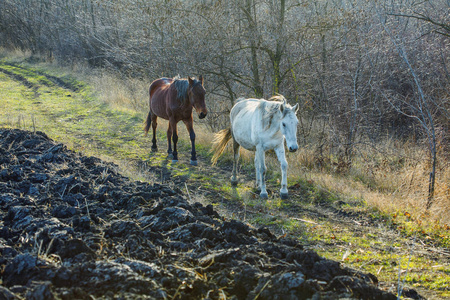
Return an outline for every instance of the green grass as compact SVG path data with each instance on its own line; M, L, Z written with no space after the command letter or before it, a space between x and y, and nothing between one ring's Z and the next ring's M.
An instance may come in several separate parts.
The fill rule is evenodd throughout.
M412 249L411 254L403 253L399 254L394 251L384 250L374 250L371 239L356 239L348 237L341 240L346 240L346 247L336 247L334 251L318 249L318 253L328 258L342 262L346 266L374 274L378 277L379 281L387 282L392 281L400 276L400 280L415 288L435 291L435 296L444 298L449 296L448 282L450 282L450 274L448 265L442 265L431 259L423 257ZM392 247L401 247L401 244L393 244ZM342 238L341 235L338 239Z
M73 148L88 153L96 153L116 159L148 159L148 138L144 139L142 129L143 118L140 114L133 112L125 112L111 109L107 104L97 102L91 90L85 85L81 83L75 84L79 87L77 93L45 80L46 77L33 70L24 71L24 69L9 65L1 64L0 68L26 77L28 81L34 84L32 90L17 82L12 80L5 74L1 72L2 90L9 91L1 96L5 108L0 115L2 124L8 126L15 127L16 120L23 119L22 127L44 131L54 139L68 143ZM77 81L71 79L72 84Z

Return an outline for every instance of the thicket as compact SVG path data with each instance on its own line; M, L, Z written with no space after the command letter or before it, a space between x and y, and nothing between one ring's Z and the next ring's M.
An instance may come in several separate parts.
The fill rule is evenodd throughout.
M426 148L429 177L422 180L429 182L427 208L433 203L436 171L448 169L449 138L450 50L450 1L380 0L375 1L357 0L200 0L194 1L172 0L1 0L0 5L0 47L27 50L34 54L69 65L83 62L93 67L111 69L125 79L141 79L151 81L159 77L204 75L210 116L205 122L213 132L228 126L228 112L238 96L268 98L276 93L282 94L293 104L300 103L299 139L302 145L308 145L314 156L310 168L327 168L346 174L361 159L366 159L362 153L366 149L371 148L383 155L385 141L392 138ZM406 158L400 156L396 165L401 165Z

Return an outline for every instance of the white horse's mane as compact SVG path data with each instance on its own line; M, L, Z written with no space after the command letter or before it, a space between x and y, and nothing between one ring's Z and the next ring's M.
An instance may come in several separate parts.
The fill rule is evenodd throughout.
M262 98L260 99L261 101L258 107L261 113L262 126L267 129L271 127L274 121L274 117L278 116L276 112L280 110L280 105L284 105L284 110L283 117L292 107L287 101L283 95L278 94L278 95L273 96L267 100ZM244 97L240 97L235 100L235 104L239 102L248 99Z
M285 102L286 103L287 101L283 95L278 94L278 95L273 96L270 98L268 99L271 101Z
M246 98L244 97L240 97L236 99L234 103L237 103L241 101L246 100Z
M284 96L280 95L277 95L270 98L269 101L262 101L260 105L261 107L262 118L263 128L267 129L271 127L273 123L274 119L274 117L278 116L277 111L279 111L281 105L284 105L284 115L288 110L292 108L287 102Z

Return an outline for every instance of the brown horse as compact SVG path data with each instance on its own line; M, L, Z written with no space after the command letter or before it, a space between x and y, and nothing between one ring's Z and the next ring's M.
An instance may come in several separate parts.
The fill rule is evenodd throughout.
M172 78L161 78L152 82L149 89L150 96L149 101L150 110L148 114L144 129L146 136L151 125L153 130L152 151L157 151L156 136L157 116L170 121L167 132L169 158L174 162L178 162L177 149L177 143L178 139L177 128L177 124L180 120L184 122L189 133L192 147L190 164L197 165L197 160L195 148L195 133L193 129L193 107L197 111L199 118L202 119L206 117L207 111L204 98L206 92L203 86L203 77L200 75L198 80L194 78L183 79L178 76ZM171 137L173 141L173 150L172 152Z

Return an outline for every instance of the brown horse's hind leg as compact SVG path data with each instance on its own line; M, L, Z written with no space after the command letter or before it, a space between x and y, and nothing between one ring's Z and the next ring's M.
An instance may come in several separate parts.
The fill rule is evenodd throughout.
M195 133L193 129L193 122L192 117L191 119L185 120L183 120L189 133L191 144L191 157L190 164L196 166L198 165L195 148Z
M156 152L157 150L156 135L157 121L157 117L156 115L152 113L151 116L151 122L153 133L152 144L152 148L151 146L152 151Z

